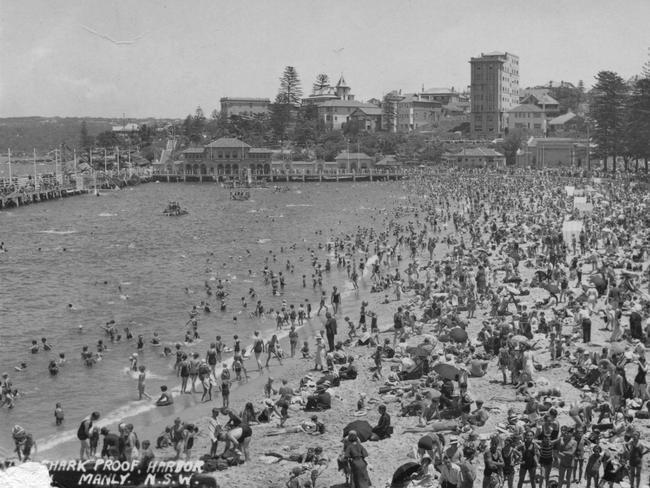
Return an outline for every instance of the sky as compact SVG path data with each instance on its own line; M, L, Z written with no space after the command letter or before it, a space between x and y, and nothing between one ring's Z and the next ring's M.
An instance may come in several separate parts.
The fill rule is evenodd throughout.
M507 51L520 56L520 87L564 80L591 86L598 70L614 70L626 79L638 73L649 58L650 36L650 0L607 1L603 0L463 0L459 1L417 0L324 0L0 0L0 117L39 116L61 116L127 118L182 118L201 106L206 115L219 108L220 97L276 97L283 68L289 64L298 70L305 96L319 73L327 73L334 84L342 74L358 100L377 99L394 89L412 93L424 87L452 87L462 91L470 81L470 58L483 52Z

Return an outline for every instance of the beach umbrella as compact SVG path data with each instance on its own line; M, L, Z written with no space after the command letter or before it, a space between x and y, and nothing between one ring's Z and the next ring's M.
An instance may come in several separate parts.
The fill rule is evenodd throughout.
M438 337L439 342L445 343L450 342L451 338L450 339L449 331L445 330L445 331L441 333Z
M416 462L408 462L403 464L397 468L393 475L391 483L391 488L401 488L405 486L410 480L413 475L418 472L420 468L420 464Z
M343 430L343 436L346 437L350 431L355 431L360 441L361 442L365 442L371 437L372 433L372 427L367 421L363 420L356 420L349 423Z
M523 279L517 276L513 276L509 278L504 280L503 282L506 283L520 283L522 280Z
M590 277L591 282L597 287L599 286L603 286L605 285L605 281L601 274L597 274Z
M458 342L464 342L468 339L468 335L466 331L462 328L457 326L458 327L455 327L450 330L449 335L453 341Z
M462 373L462 370L454 365L446 363L439 363L434 365L432 369L440 376L448 379L453 380Z

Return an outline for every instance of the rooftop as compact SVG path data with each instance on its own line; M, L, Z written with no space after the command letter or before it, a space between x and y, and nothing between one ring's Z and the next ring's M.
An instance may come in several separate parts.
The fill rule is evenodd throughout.
M242 141L238 139L232 138L224 138L226 137L215 140L204 147L209 148L251 148L251 146Z
M426 94L459 94L452 88L445 87L441 88L439 87L436 87L432 88L428 88L421 93Z
M562 125L576 117L576 114L570 111L565 114L556 117L549 121L549 125Z
M444 156L449 157L467 156L474 157L502 157L504 155L490 148L474 147L476 148L465 148L457 153L445 153Z
M338 100L331 100L325 101L321 103L317 103L317 107L350 107L369 108L376 107L375 105L354 100L342 100L336 99Z
M342 159L351 159L349 160L358 159L370 159L372 158L368 155L364 153L348 153L344 151L334 158L337 160Z
M536 105L532 104L521 104L514 107L508 111L509 113L530 112L543 112L543 110Z
M367 115L372 116L382 115L383 113L382 109L380 107L374 106L370 106L368 107L359 107L354 111L356 112L357 110L362 112Z
M203 154L204 152L204 148L202 147L189 147L182 151L183 154Z
M270 103L270 99L268 98L263 98L243 97L221 97L220 102L228 101L245 102L263 102Z

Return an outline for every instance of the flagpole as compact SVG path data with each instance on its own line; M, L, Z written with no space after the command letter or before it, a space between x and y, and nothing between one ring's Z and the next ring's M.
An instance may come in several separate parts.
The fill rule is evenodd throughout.
M107 155L106 148L104 148L104 166L105 174L107 174Z
M12 182L12 177L11 158L11 151L9 147L8 152L8 160L9 178L9 183L11 186Z
M34 188L36 191L37 187L37 177L36 158L36 150L34 147L33 152L33 157L34 177Z

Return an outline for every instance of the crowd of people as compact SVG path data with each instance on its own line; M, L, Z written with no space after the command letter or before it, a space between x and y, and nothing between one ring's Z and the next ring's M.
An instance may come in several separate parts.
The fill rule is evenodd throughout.
M222 398L221 408L214 408L207 426L177 421L156 441L156 448L172 447L174 459L191 458L194 438L204 432L212 443L206 461L220 468L251 462L251 438L292 435L337 436L315 415L336 409L347 400L340 395L347 380L363 386L350 425L339 453L310 452L293 457L300 466L291 470L288 482L292 488L314 486L328 469L339 468L352 488L371 487L371 450L364 442L398 438L413 439L414 460L393 468L392 486L472 487L478 479L483 487L518 486L613 486L627 478L632 488L643 486L645 419L650 418L645 348L650 342L650 284L646 259L649 223L645 185L628 179L598 181L575 175L518 171L507 173L449 171L405 183L407 198L349 234L333 237L309 253L313 270L312 281L295 276L290 261L283 271L272 271L274 256L262 271L265 292L281 297L287 278L321 293L320 305L312 311L309 301L266 310L254 289L239 304L248 311L246 301L257 302L251 316L274 318L278 333L265 340L257 332L251 345L243 346L237 335L230 349L218 335L204 355L184 352L181 344L163 353L175 358L181 393L202 392L204 402L211 402L213 381ZM264 375L273 362L303 361L314 369L293 382L283 377L277 390L270 376L263 385L261 410L248 400L236 414L229 395L233 381L244 384L255 370ZM128 459L142 454L132 427L125 424L117 435L117 451L102 449L100 455ZM199 310L215 294L224 313L228 285L220 282L215 293L206 282L206 301L190 312L189 339L199 336ZM323 312L323 328L299 348L301 328L320 319ZM81 458L98 455L84 445L95 434L90 416L83 433ZM323 280L333 269L348 280L326 289ZM284 351L278 335L288 329L289 352ZM167 406L174 396L165 391L158 401ZM369 422L372 404L377 404L377 422ZM266 450L264 456L281 459L286 456ZM588 206L575 205L575 198L583 195ZM359 307L358 321L350 311ZM139 396L145 394L143 377Z

